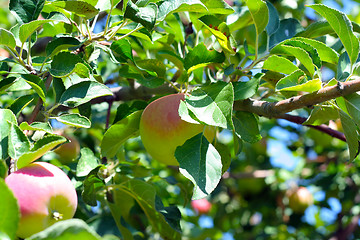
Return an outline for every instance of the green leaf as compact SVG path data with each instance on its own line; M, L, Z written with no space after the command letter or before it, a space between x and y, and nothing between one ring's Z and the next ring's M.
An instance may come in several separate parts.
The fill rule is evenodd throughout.
M307 44L310 45L316 49L319 56L321 60L322 61L334 64L338 64L337 63L339 59L339 55L336 51L331 48L327 46L323 43L319 41L312 39L300 37L295 37L294 40L298 40Z
M51 6L54 6L58 8L64 9L77 15L84 18L89 19L95 17L99 12L100 11L87 2L78 0L79 1L62 1L50 2Z
M329 122L329 120L333 120L338 118L339 116L338 111L332 107L324 106L315 106L312 110L309 117L307 119L303 124L304 125L320 125Z
M349 114L352 118L358 127L360 127L360 97L358 93L355 93L345 96L344 97L346 108Z
M110 158L114 157L126 140L130 138L138 135L140 120L142 112L141 110L133 113L129 115L110 127L105 133L100 145L101 151L102 156L105 156Z
M43 20L35 20L21 25L19 31L19 39L21 43L25 43L26 40L40 27L45 23L51 22L54 21L49 19L45 19Z
M41 78L37 76L32 74L21 74L21 77L32 87L42 100L45 104L46 100L46 88L44 83L42 79L39 79Z
M15 78L17 77L10 77L0 80L0 92L4 91L8 88L13 84L15 83L17 79Z
M121 120L130 115L130 114L139 110L144 110L147 106L148 105L146 101L142 100L136 100L130 103L130 104L125 102L119 105L116 111L116 115L114 120L113 123L115 123Z
M269 36L270 36L275 33L278 29L280 25L280 21L278 13L275 7L268 1L266 1L266 4L269 12L269 19L268 23L266 27L266 31L268 35Z
M84 187L84 189L82 193L82 197L85 203L91 206L96 206L97 204L96 198L98 191L99 191L105 187L105 183L98 175L99 170L103 167L102 166L98 166L89 173L83 183Z
M78 162L76 169L76 176L78 177L82 177L86 176L94 169L99 166L99 160L94 154L91 149L87 148L82 148L80 152L81 156Z
M348 17L343 13L335 9L326 6L321 4L316 4L310 6L327 20L338 36L343 44L348 54L351 62L353 65L356 61L359 53L359 41L353 32L353 27Z
M264 30L268 24L269 20L269 11L267 5L264 1L260 0L246 0L246 4L248 7L254 21L257 35L264 31Z
M53 132L51 125L47 122L34 122L29 125L27 122L22 122L19 126L23 131L25 130L40 131L44 131L48 133L52 134Z
M131 205L127 203L132 203L131 199L135 200L141 208L147 217L150 224L154 232L158 232L163 239L167 239L180 240L181 237L179 232L172 228L165 220L163 214L156 210L156 188L152 185L143 181L136 179L132 179L127 181L120 185L114 185L111 193L112 195L113 203L108 202L112 213L116 216L122 216L127 220L127 216L131 217L130 212L129 213ZM127 211L122 211L120 210L124 204ZM121 223L118 219L117 224L120 229L121 227Z
M350 161L354 160L358 154L359 150L359 145L357 132L357 128L353 120L344 112L340 110L338 110L340 117L341 122L344 132L349 149Z
M77 63L82 63L83 61L78 55L67 52L61 52L56 55L55 55L51 64L50 72L53 77L56 77L61 78L69 76L73 72L75 68Z
M156 196L155 205L156 210L161 213L164 217L166 221L172 228L180 233L181 233L181 228L180 223L181 217L181 213L178 208L179 207L173 206L165 207L160 197Z
M111 91L108 87L103 84L99 83L95 81L82 81L82 82L75 84L71 86L66 90L65 90L60 99L59 103L65 106L70 107L76 107L89 101L95 98L103 96L109 96L113 95Z
M108 202L107 202L110 209L112 215L120 232L124 239L130 240L134 240L133 235L129 229L129 225L126 223L129 221L129 217L131 209L134 206L135 202L133 195L133 194L122 188L121 185L117 185L113 188L111 192L109 190L108 195L112 196L111 197L111 199L107 197Z
M54 118L58 121L64 124L80 128L90 128L91 126L91 122L88 118L77 113L73 113L71 114L64 114Z
M316 49L312 46L300 40L296 39L288 39L290 40L286 40L281 44L283 44L291 46L298 47L304 50L308 53L312 60L314 65L319 69L321 68L321 62L320 57Z
M0 109L0 155L1 159L5 160L8 156L8 137L11 127L12 124L17 124L17 120L16 117L11 110L5 109Z
M202 3L206 6L207 10L204 12L202 12L206 14L210 14L214 15L217 14L228 15L234 13L234 9L233 9L228 5L226 1L222 0L201 0ZM193 11L193 8L191 7L186 10L187 11Z
M221 178L222 172L222 165L221 158L220 154L216 151L215 147L209 143L202 133L201 133L188 140L181 146L177 147L175 153L175 157L179 163L180 168L180 172L194 184L194 188L193 199L200 199L205 197L211 193L215 188L218 184Z
M8 167L6 161L2 160L0 160L0 178L5 179L7 177L8 173Z
M126 39L123 38L123 39L115 41L113 41L110 48L112 51L116 60L122 63L127 62L127 60L131 60L134 63L133 55L131 46L130 42Z
M12 192L8 187L4 180L0 177L0 213L1 211L0 218L0 233L5 233L11 239L15 239L16 232L18 227L18 225L20 218L20 213L18 204L16 199Z
M205 12L208 10L204 4L199 0L191 0L193 1L185 0L170 0L166 1L162 1L159 5L158 17L157 21L163 21L166 17L168 15L172 13L186 11L201 12Z
M143 59L145 60L141 60L137 61L137 67L140 69L137 69L138 74L136 80L141 84L147 87L152 88L160 86L164 83L166 76L166 68L165 64L161 61L157 59Z
M34 97L31 95L23 95L25 96L21 96L14 101L8 108L15 114L16 114L16 116L20 115L20 114L24 108L34 100Z
M154 3L149 3L147 6L143 7L139 7L131 1L128 1L126 9L124 14L124 18L128 18L137 23L139 23L143 25L147 30L152 31L155 25L158 11L158 6Z
M218 152L219 153L221 157L222 167L222 174L224 174L229 168L231 164L231 153L229 148L230 147L225 144L221 143L218 141L215 142L215 147Z
M280 21L280 25L276 32L271 35L270 38L269 45L270 49L276 45L277 44L287 39L289 39L296 35L299 32L303 30L303 29L300 23L297 19L292 18L288 18Z
M6 46L14 50L16 47L16 41L14 35L9 31L5 29L0 28L0 45Z
M26 240L46 240L50 239L55 240L65 240L69 239L86 240L101 240L102 238L90 227L81 219L69 219L67 220L59 221L42 231L31 236Z
M30 143L27 137L17 125L12 123L10 129L8 141L8 152L9 156L13 159L18 159L25 153L29 151L30 147Z
M185 96L185 101L181 101L179 108L179 112L180 116L183 120L189 119L188 113L189 115L188 109L194 115L196 120L205 124L213 126L217 126L231 130L233 129L232 118L231 120L232 113L232 109L234 98L234 91L233 87L231 83L222 82L218 82L213 84L200 88L195 89L190 96Z
M160 56L167 59L173 63L179 70L182 70L184 67L184 60L178 55L174 52L169 50L162 50L156 53L160 55Z
M21 168L26 166L32 162L36 160L54 148L62 143L66 142L67 139L65 137L58 135L47 135L41 139L36 142L35 143L32 149L21 155L17 162L17 168Z
M289 60L286 58L279 56L275 55L271 55L268 59L265 60L263 67L263 69L269 70L286 74L290 74L295 71L299 70L299 68Z
M275 89L278 91L297 91L312 92L320 90L322 86L322 83L320 79L315 79L307 81L306 77L303 71L301 70L297 70L291 74L279 80L276 85Z
M250 143L254 143L258 142L262 138L259 131L258 122L256 118L253 113L247 112L238 111L233 119L235 132L238 137L243 140Z
M272 55L273 54L275 54L288 55L296 57L304 66L309 72L311 75L312 76L313 76L315 72L314 65L312 59L306 50L303 49L299 47L290 46L288 45L280 44L276 46L271 50Z
M351 74L352 69L351 64L351 62L347 52L345 52L341 54L338 62L336 74L336 79L339 81L346 81Z
M90 71L89 69L85 64L81 63L76 63L75 67L73 72L77 74L79 77L84 78L88 78L89 80L90 76Z
M203 67L211 63L221 63L225 61L225 56L224 52L220 53L214 50L208 50L205 45L202 43L195 46L193 50L189 51L184 60L184 66L188 73L198 68Z
M253 78L246 82L235 82L233 83L234 89L234 99L235 101L239 100L243 100L251 97L256 94L256 93L258 89L261 78L265 75L262 73L258 73L254 75Z
M66 36L61 36L63 37L56 38L49 42L46 47L46 55L49 57L51 57L55 55L61 51L64 50L75 47L79 46L81 43L77 38Z
M44 6L45 0L34 0L30 1L26 0L10 0L9 7L10 11L14 14L17 19L19 23L27 23L37 19L39 16Z
M322 20L311 23L305 30L304 30L296 34L298 35L295 36L300 37L311 38L315 38L329 34L335 33L334 32L334 31L328 22L326 20L320 21Z
M236 21L230 24L229 27L230 31L233 32L237 30L242 29L254 23L251 15L250 12L247 7L244 7L240 9L240 12L237 12L233 14L236 16Z
M55 100L57 104L58 103L60 99L62 94L63 94L66 89L63 82L61 78L57 78L55 77L53 78L53 82L52 84L55 96Z

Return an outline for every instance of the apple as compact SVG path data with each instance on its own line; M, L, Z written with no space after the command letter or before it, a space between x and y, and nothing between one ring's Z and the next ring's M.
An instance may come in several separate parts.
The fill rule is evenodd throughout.
M203 199L192 200L191 203L192 208L199 214L206 214L211 210L212 204L205 198L201 198Z
M78 156L80 152L80 145L77 139L74 137L69 136L63 133L59 134L67 138L70 142L64 144L60 146L56 149L53 151L59 156L59 160L61 163L66 165L74 161Z
M293 191L290 191L288 198L289 198L289 206L295 213L302 214L309 206L313 204L314 201L312 193L306 188L304 187L299 187L299 188Z
M21 238L26 238L45 229L51 225L61 220L71 219L74 215L77 207L77 195L74 186L66 174L59 168L49 163L43 162L35 162L10 174L5 180L6 183L14 194L19 204L21 216L17 232L17 236Z
M185 93L180 93L178 94L173 94L162 97L150 103L143 111L140 121L140 134L143 145L152 158L162 163L169 165L179 165L174 155L177 147L183 145L187 140L204 131L205 136L211 143L215 136L215 128L210 126L205 126L201 124L196 124L187 122L181 119L178 112L180 101L185 99Z

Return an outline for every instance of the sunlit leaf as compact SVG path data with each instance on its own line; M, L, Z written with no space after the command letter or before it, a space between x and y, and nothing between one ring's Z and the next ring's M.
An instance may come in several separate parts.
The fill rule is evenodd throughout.
M112 95L111 91L108 87L103 84L93 81L83 81L81 82L73 85L66 89L62 95L59 101L59 103L65 106L72 107L76 107L98 97Z
M17 20L21 23L27 23L37 19L39 16L44 6L45 0L35 0L31 1L23 0L10 0L9 4L9 8L13 13L16 16Z
M185 96L185 101L180 102L179 111L180 116L183 120L185 119L189 119L189 110L196 118L195 120L199 121L208 125L217 126L225 128L232 130L233 126L231 117L232 113L232 107L234 99L234 91L233 87L231 83L222 82L219 82L200 88L194 90L190 96Z
M115 124L110 127L106 132L101 142L101 151L102 155L110 158L115 156L121 146L125 141L131 137L138 135L140 120L141 115L143 111L136 111L125 118L119 121Z
M187 54L184 60L184 66L187 71L190 72L200 67L206 66L207 65L211 63L221 63L225 60L225 56L224 53L220 53L214 50L208 50L204 44L199 44L191 51Z
M66 138L62 136L58 135L47 135L41 139L36 142L30 151L29 150L25 152L25 153L21 155L17 162L17 168L21 168L26 166L32 162L36 160L54 148L62 143L66 142Z
M175 157L179 163L180 168L180 172L187 178L193 182L194 186L194 193L192 199L198 199L203 198L211 193L215 188L218 184L221 178L222 172L222 164L220 154L216 150L214 146L209 143L202 133L195 136L188 140L181 146L177 147L175 153Z
M358 56L359 50L359 41L353 32L353 27L350 20L348 18L345 13L343 13L335 9L326 6L321 4L309 5L327 20L338 36L343 44L345 48L348 53L351 63L354 64Z

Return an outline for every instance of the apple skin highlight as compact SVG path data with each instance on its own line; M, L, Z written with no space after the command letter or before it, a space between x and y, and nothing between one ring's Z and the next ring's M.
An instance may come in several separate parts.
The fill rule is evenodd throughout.
M20 208L21 217L17 232L17 237L26 238L45 229L56 222L62 220L70 219L74 216L77 206L77 195L74 186L66 174L59 168L51 164L44 162L35 162L10 174L5 180L5 181L16 197Z
M215 136L215 129L216 128L187 122L181 119L178 112L180 101L185 99L185 93L180 93L178 94L173 94L162 97L150 103L145 109L142 114L140 122L140 135L144 146L150 156L156 160L167 165L173 165L178 166L179 164L174 155L176 148L184 144L187 140L204 131L205 138L211 143Z

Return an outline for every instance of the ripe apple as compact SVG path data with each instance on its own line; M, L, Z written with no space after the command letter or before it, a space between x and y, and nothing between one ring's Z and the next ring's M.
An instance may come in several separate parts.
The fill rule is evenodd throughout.
M63 133L59 134L67 138L70 142L64 144L55 149L54 151L59 157L59 161L63 164L68 164L74 161L78 156L80 152L80 145L78 141L75 137L69 136Z
M17 231L17 236L21 238L26 238L45 229L57 221L69 219L73 217L77 207L77 195L74 187L71 181L63 171L57 167L49 163L43 162L35 162L10 174L5 180L5 181L16 197L20 208L21 217Z
M212 127L187 122L181 119L178 113L179 105L181 100L184 100L185 94L181 93L179 94L172 94L158 99L150 103L145 109L142 114L140 122L140 135L144 146L147 151L155 160L168 165L179 165L174 155L176 148L184 144L187 140L204 131L205 136L211 143L215 135L215 129Z
M199 214L206 214L211 210L212 204L205 198L201 198L203 199L192 200L191 203L192 208Z
M306 188L304 187L300 187L294 191L290 191L288 198L289 198L289 206L295 213L302 214L309 206L313 204L314 201L312 193Z

